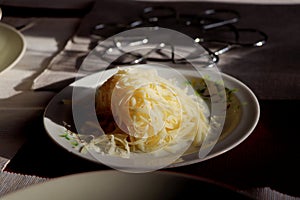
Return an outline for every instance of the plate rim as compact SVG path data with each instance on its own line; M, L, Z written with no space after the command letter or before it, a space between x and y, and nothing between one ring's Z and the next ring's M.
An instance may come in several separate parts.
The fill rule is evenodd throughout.
M257 125L260 117L260 107L259 102L256 96L252 90L244 83L231 75L227 74L223 72L220 72L222 78L226 77L225 78L230 80L237 84L247 91L247 94L251 96L252 100L254 100L255 113L255 117L251 125L250 129L234 142L229 145L227 145L227 147L220 150L215 153L211 153L215 147L210 151L208 155L203 158L196 159L188 161L189 162L176 163L172 163L169 165L164 167L165 169L168 168L180 167L197 163L216 157L225 153L235 148L249 137ZM94 73L86 76L74 81L74 82L64 88L52 98L46 107L44 111L43 117L43 121L44 127L48 135L54 142L67 151L76 155L80 157L99 164L103 164L98 161L97 161L91 156L86 156L90 154L87 154L89 153L83 154L79 152L73 148L68 148L66 147L58 141L56 137L47 130L46 126L46 115L49 107L55 100L58 96L63 94L66 90L66 89L71 87L76 81L80 81L80 80L89 76L92 76L99 73L103 73L105 71L99 71L101 72ZM219 143L218 141L216 145Z
M51 191L60 188L58 192L59 193L67 189L58 187L56 186L64 184L72 189L72 184L79 180L86 180L89 184L104 180L100 178L112 177L116 178L112 182L122 179L127 180L131 177L140 180L141 177L147 179L146 184L152 183L153 180L159 181L164 180L168 180L189 181L193 181L201 183L214 188L218 191L229 192L228 196L236 194L236 195L242 198L248 199L252 199L250 195L244 192L235 186L228 184L209 178L183 172L170 171L166 170L155 171L151 173L132 174L116 170L111 169L107 170L100 170L83 172L71 174L64 176L52 178L36 184L30 185L27 187L8 193L4 195L0 198L1 200L20 199L20 195L23 195L31 197L36 195L36 191L40 190L45 191L48 189L50 193ZM37 196L33 199L39 199L41 196ZM64 197L60 198L66 199ZM84 190L84 187L81 189Z
M15 66L23 57L26 51L27 45L24 35L19 31L15 28L8 24L6 24L0 21L0 26L7 29L11 31L17 35L21 41L22 45L21 50L14 60L7 66L2 69L2 71L0 68L0 74L3 73L8 70Z
M211 154L211 151L205 158L201 158L184 163L177 163L179 164L174 163L170 164L169 168L179 167L193 164L197 163L214 158L227 152L233 149L238 146L243 142L249 137L256 127L259 121L260 117L260 105L258 100L256 96L252 90L244 83L238 79L231 75L221 72L220 73L222 76L222 78L225 77L228 79L232 80L236 83L237 83L245 89L246 89L248 93L252 98L254 100L254 104L256 109L255 111L257 112L255 116L255 118L252 124L250 129L246 132L248 133L243 134L243 136L226 148L225 148L221 151ZM219 143L218 141L216 145Z

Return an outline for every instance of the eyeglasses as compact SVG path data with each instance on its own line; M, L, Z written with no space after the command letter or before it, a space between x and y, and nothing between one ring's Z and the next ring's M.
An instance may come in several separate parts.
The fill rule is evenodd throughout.
M267 42L268 36L263 31L251 28L239 28L234 24L240 20L240 14L233 10L217 9L209 9L197 14L190 14L178 13L175 9L170 7L155 6L144 8L140 18L127 24L109 23L101 23L95 26L91 31L91 37L98 41L104 40L109 37L118 33L131 29L141 27L152 27L157 28L162 27L178 31L187 35L194 39L194 41L202 46L207 52L212 62L217 63L220 55L225 53L234 48L246 48L263 46ZM195 53L189 54L184 58L177 56L176 47L169 43L163 43L149 45L146 37L140 37L114 38L113 44L108 46L101 54L103 58L115 65L142 64L148 61L161 62L184 63L188 59L198 58L204 55ZM133 50L129 51L130 47L138 46L140 45L148 45L147 50L137 52Z

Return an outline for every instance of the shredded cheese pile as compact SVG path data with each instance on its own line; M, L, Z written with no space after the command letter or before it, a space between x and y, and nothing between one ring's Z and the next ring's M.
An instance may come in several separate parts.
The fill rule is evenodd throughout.
M208 132L208 123L204 113L204 109L197 100L200 96L188 95L186 89L182 89L176 86L176 82L171 80L167 80L159 76L155 69L146 69L131 68L124 70L120 70L105 83L98 88L96 96L96 110L101 123L101 119L107 120L107 116L113 116L113 120L108 124L114 124L113 128L107 129L106 134L92 140L90 144L99 151L112 155L117 155L128 158L131 152L140 152L147 153L155 151L171 145L178 144L182 141L187 140L193 140L193 145L200 145Z

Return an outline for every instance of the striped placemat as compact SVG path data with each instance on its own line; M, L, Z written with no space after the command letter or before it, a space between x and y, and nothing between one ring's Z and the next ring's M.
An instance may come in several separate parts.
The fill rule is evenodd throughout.
M10 160L6 158L4 158L0 156L0 171L1 173L9 162Z
M300 200L300 197L291 196L277 191L272 189L273 188L267 187L262 187L260 188L254 188L241 191L240 192L244 193L249 195L255 199L260 200Z
M24 175L18 174L4 171L0 173L0 197L1 197L11 192L13 192L31 185L43 182L47 180L48 180L48 178L36 177L38 176Z

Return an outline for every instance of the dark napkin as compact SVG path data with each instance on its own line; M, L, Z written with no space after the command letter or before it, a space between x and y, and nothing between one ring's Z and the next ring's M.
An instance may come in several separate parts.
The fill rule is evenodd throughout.
M236 77L249 86L260 99L300 99L300 61L298 57L300 50L300 23L298 22L300 17L300 5L280 5L248 4L205 2L146 2L124 1L110 1L106 0L97 2L93 9L83 20L77 34L79 36L88 36L95 25L102 23L128 23L134 21L140 17L143 9L148 6L167 6L176 9L178 13L187 14L195 14L200 13L207 9L229 9L237 11L241 17L239 21L235 25L239 28L254 28L265 32L268 36L267 44L259 48L238 48L230 51L220 56L220 61L218 64L220 71L224 72Z
M217 64L220 71L231 75L239 79L252 89L259 99L300 99L300 62L297 58L299 52L300 34L300 25L298 22L300 15L300 5L275 5L253 4L213 3L205 2L159 2L117 1L106 1L97 1L91 11L83 18L76 34L69 41L66 46L50 63L48 67L35 81L34 89L51 90L60 90L70 82L76 75L78 68L95 44L91 38L91 31L97 24L108 23L115 23L128 24L134 21L141 19L141 14L144 8L150 6L166 6L174 9L181 14L195 14L202 13L208 9L228 9L233 10L239 13L240 17L239 21L234 25L238 28L252 28L260 30L267 34L268 38L267 43L261 47L236 48L224 54L220 55L220 60ZM45 87L48 83L51 86Z

